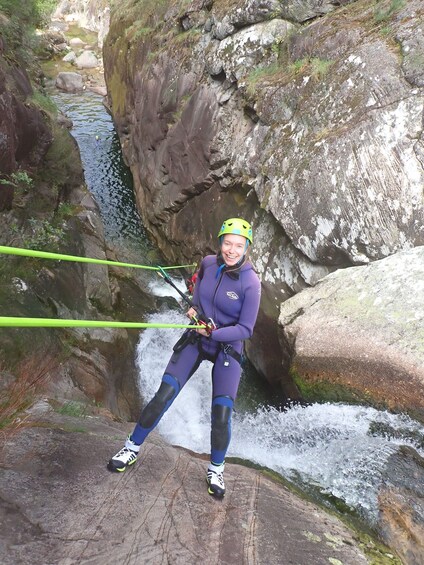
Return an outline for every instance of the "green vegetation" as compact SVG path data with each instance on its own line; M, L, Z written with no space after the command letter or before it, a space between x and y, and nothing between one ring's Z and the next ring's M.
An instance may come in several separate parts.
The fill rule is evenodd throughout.
M0 178L0 183L4 185L10 185L16 188L21 186L27 188L31 187L33 181L25 171L19 171L11 174L9 179L4 178Z
M184 43L192 45L197 43L202 33L200 29L194 27L186 31L183 31L175 36L173 40L179 43L184 42Z
M47 23L49 17L55 8L58 2L57 0L0 0L0 11L4 12L6 15L30 27L41 27Z
M292 62L284 67L280 61L276 61L268 66L257 68L250 72L246 79L247 87L247 94L253 95L258 85L265 81L276 80L280 81L293 79L295 76L300 75L304 76L308 74L315 80L321 80L327 75L334 62L330 60L321 59L316 57L307 57Z
M402 8L403 8L405 4L405 0L389 0L391 1L383 0L377 0L374 14L374 18L377 23L385 22L396 12Z
M0 430L11 433L18 427L25 424L25 419L24 412L35 402L42 392L49 378L51 372L57 367L58 363L57 356L50 352L43 352L42 354L29 356L14 367L8 368L7 372L3 365L0 369L0 379L2 383L9 381L2 389L1 393L0 410Z
M49 114L51 116L55 117L58 113L57 107L55 103L52 99L38 91L34 91L32 95L28 100L35 106Z
M250 72L246 79L247 86L247 90L248 94L253 94L255 91L258 84L264 80L275 76L281 73L282 70L278 62L275 62L270 65L266 67L260 67L256 68Z
M52 123L53 133L53 140L45 157L45 161L43 171L39 180L45 181L51 186L56 186L62 182L71 179L75 180L81 177L81 167L76 146L72 138L67 130L58 126L57 124Z
M295 75L298 74L303 74L301 75L310 74L315 79L320 79L326 76L333 63L333 61L322 59L315 57L310 58L308 57L297 60L290 64L288 68L290 73Z
M153 27L144 26L144 24L141 20L137 20L139 21L134 22L133 25L128 28L126 32L126 38L132 41L137 41L141 39L146 37L154 31Z
M333 61L316 58L312 58L308 61L310 66L312 76L317 79L321 79L327 74L333 63Z
M151 28L155 29L158 25L162 25L164 16L172 0L112 0L111 5L111 9L114 15L113 21L120 21L126 24L125 31L133 27L135 32L139 29Z
M31 218L27 221L30 225L31 233L23 238L23 246L30 249L56 252L63 248L63 241L65 237L65 231L62 227L55 225L48 220L42 220Z
M73 216L76 215L79 209L78 206L65 202L61 202L59 205L57 212L57 216L59 220L64 220Z
M8 178L0 177L0 184L5 185L13 186L14 188L13 196L14 200L16 206L23 206L24 198L28 195L30 190L33 186L33 179L29 176L27 172L23 171L17 171L8 176Z
M66 36L69 40L73 38L79 38L85 43L89 45L97 45L97 33L93 31L79 27L78 25L70 25L66 32Z
M297 371L295 367L290 368L290 375L297 387L303 399L312 402L344 402L352 404L376 405L371 400L371 398L365 394L337 383L330 382L324 379L311 381L303 378Z
M63 404L54 408L56 412L62 415L71 416L77 418L83 418L87 416L88 405L75 401L68 401Z
M0 35L4 38L7 48L5 54L5 58L13 58L24 63L29 71L34 63L34 59L33 52L38 42L38 39L35 33L36 28L42 27L46 24L51 13L57 4L57 0L0 0L0 12L3 16L0 19Z

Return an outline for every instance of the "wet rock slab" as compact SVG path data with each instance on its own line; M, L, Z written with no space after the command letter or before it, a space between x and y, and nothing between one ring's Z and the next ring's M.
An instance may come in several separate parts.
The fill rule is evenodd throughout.
M351 531L336 518L297 496L261 472L234 464L228 464L226 470L227 495L222 502L207 495L205 480L206 461L182 449L170 447L155 433L145 446L140 461L124 474L111 474L106 469L106 461L121 445L129 426L95 418L74 419L49 412L47 422L23 429L9 438L1 450L0 471L1 522L0 543L3 565L42 565L53 563L61 565L119 563L194 563L317 564L339 563L357 565L368 563Z

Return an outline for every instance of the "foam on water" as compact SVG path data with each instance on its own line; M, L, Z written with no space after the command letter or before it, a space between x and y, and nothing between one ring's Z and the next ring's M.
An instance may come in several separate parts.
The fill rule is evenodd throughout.
M299 479L343 500L372 523L377 517L377 492L383 480L385 466L390 455L396 451L399 445L409 444L424 455L411 438L416 435L424 438L424 427L405 415L396 415L366 407L337 404L314 404L305 407L295 406L283 411L270 407L258 407L254 413L235 413L233 418L232 439L228 455L240 457L270 468L290 479ZM209 453L210 443L211 363L205 362L194 375L158 426L158 430L170 443L188 448L199 453ZM148 329L142 333L138 347L137 361L140 373L140 388L147 401L156 391L174 344L182 331ZM185 316L172 311L150 316L150 321L158 322L185 323ZM379 426L386 430L395 430L395 434L375 432Z
M152 280L149 285L149 292L154 295L162 297L167 296L171 296L181 302L181 298L176 290L162 279L158 277ZM168 273L173 282L177 287L183 293L187 291L186 285L183 279L174 276Z

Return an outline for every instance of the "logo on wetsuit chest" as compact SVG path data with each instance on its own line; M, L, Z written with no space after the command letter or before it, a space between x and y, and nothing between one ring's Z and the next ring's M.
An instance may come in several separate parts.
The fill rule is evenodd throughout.
M227 291L227 296L232 300L238 300L239 298L239 296L233 291Z

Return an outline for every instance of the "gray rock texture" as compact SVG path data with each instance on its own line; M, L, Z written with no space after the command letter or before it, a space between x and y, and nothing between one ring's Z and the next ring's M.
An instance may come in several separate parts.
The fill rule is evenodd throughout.
M403 446L398 454L391 457L387 467L389 475L385 485L379 495L380 521L378 529L382 539L392 547L396 546L398 553L407 565L419 565L424 562L424 499L422 487L424 483L424 461L413 449ZM403 480L409 476L409 480Z
M109 30L110 4L110 0L61 0L58 4L53 15L53 19L76 23L82 28L88 29L97 32L98 36L98 48L102 47L104 38Z
M6 57L11 53L6 44L0 36L0 211L10 209L12 205L14 193L13 185L4 181L11 174L16 172L19 167L25 168L38 167L44 158L52 139L52 135L39 108L34 105L26 104L26 99L34 94L29 75L19 63L7 61Z
M84 87L84 80L81 74L74 72L70 72L62 71L59 72L55 82L57 88L64 91L73 93L82 91Z
M251 256L263 282L263 298L256 331L248 350L258 369L271 381L280 383L288 396L296 398L296 391L287 375L289 364L286 344L276 325L281 302L338 268L370 263L405 249L424 244L423 170L424 158L422 130L424 102L422 78L424 7L421 1L372 5L364 0L330 2L245 2L193 2L189 5L164 3L153 12L140 12L134 3L123 1L112 14L110 31L104 46L104 61L109 101L126 159L132 171L143 222L170 260L191 260L216 249L216 231L224 218L239 215L252 220L256 239ZM271 344L272 356L263 351L264 343Z
M76 57L76 55L74 51L71 51L67 53L68 54L64 56L62 60L65 62L73 63L75 61Z
M282 304L279 322L293 351L293 369L300 379L314 388L323 383L343 385L362 398L377 398L388 407L398 410L407 410L424 421L424 246L412 250L401 252L369 265L341 270L327 276L312 289L304 290Z
M79 256L116 259L107 247L98 207L84 185L83 171L77 144L66 129L70 124L52 110L52 105L38 87L39 76L34 74L35 64L26 73L25 66L31 58L21 61L19 52L13 50L13 43L0 40L0 243L5 246L41 249ZM0 328L0 369L9 371L18 380L32 378L33 373L40 375L40 380L48 379L51 395L65 391L72 397L77 389L80 396L102 403L122 417L137 417L140 400L136 387L133 356L138 334L110 329L95 332L22 328ZM101 266L67 262L34 260L2 254L0 274L0 309L3 316L48 318L117 319L140 319L140 314L158 309L158 303L121 272ZM2 29L6 29L10 22L0 13ZM25 404L26 396L20 399Z
M301 565L337 563L360 565L372 562L361 550L362 542L344 524L315 505L299 498L265 473L234 464L226 465L226 484L228 491L223 501L217 501L207 494L205 479L206 461L181 449L170 447L154 433L144 447L140 460L124 474L111 474L106 469L106 462L122 445L122 439L130 428L98 415L77 418L53 413L46 402L34 408L31 427L22 427L4 441L3 435L0 456L0 513L2 524L0 535L3 565L44 565L48 563L63 565L124 562L129 564L170 562L177 565L185 563L224 564L268 564L294 563Z
M85 51L75 59L75 64L78 68L83 69L95 68L99 66L99 61L96 55L93 51L87 50L89 51Z

